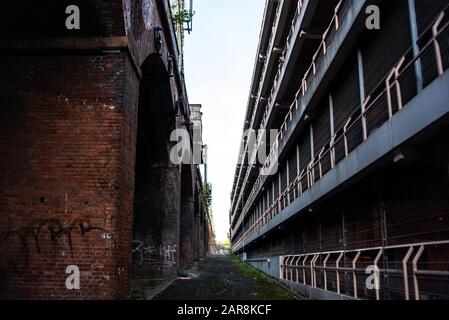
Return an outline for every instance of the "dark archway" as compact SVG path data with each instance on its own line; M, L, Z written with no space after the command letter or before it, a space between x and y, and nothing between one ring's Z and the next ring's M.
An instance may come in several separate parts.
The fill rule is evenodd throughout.
M133 229L133 279L160 279L169 278L176 275L178 261L179 233L179 209L180 205L179 184L179 168L171 165L169 160L170 146L170 135L176 126L176 117L174 109L174 101L170 83L170 77L161 58L156 55L150 55L145 61L142 67L142 77L139 96L135 175L134 214Z

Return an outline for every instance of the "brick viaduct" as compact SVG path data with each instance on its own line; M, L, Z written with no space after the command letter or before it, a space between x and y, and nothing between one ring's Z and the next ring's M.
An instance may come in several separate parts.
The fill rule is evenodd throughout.
M174 165L169 158L171 146L170 133L177 128L192 130L189 106L183 76L178 69L178 49L173 26L169 17L169 3L165 0L115 0L59 1L22 1L18 4L5 4L0 17L1 51L0 68L0 293L1 298L126 299L130 294L130 283L140 279L168 279L176 276L177 269L189 266L207 252L209 227L207 209L202 199L202 180L197 164ZM79 6L81 14L81 30L66 30L66 7L72 4ZM77 265L80 272L80 290L68 290L65 285L68 265Z

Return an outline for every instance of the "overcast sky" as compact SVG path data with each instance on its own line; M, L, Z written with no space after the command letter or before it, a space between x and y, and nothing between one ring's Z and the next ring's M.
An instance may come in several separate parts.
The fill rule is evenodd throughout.
M230 194L232 187L247 103L265 2L264 0L194 0L194 9L196 13L194 17L193 32L186 36L185 53L185 71L186 83L190 104L203 104L203 140L209 147L208 156L208 179L213 185L213 210L217 240L223 243L226 239L229 227Z

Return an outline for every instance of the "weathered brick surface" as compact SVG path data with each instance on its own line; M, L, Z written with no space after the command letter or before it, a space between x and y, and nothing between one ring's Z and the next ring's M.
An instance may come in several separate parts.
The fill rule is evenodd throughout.
M194 260L194 240L195 236L194 231L194 197L181 197L181 213L180 236L180 261L181 267L186 268L192 265Z
M180 190L180 180L178 168L155 165L150 170L148 178L148 183L136 190L136 199L133 241L134 246L133 255L133 278L138 279L159 279L170 278L176 275L179 259Z
M120 186L119 191L120 195L119 210L117 224L117 232L118 236L121 240L118 244L118 250L116 254L118 273L117 291L116 293L117 297L127 297L129 294L129 286L132 267L131 268L132 258L130 252L132 252L132 238L133 214L134 210L133 205L135 185L136 134L137 128L137 112L139 89L139 79L129 58L126 58L123 102L123 118L121 134L121 147L120 170L121 175L119 179Z
M78 33L74 36L127 36L129 44L128 50L83 50L82 45L75 50L65 47L40 51L30 48L19 51L3 51L0 65L0 185L0 298L75 299L112 299L129 297L131 278L174 278L180 259L179 229L181 214L181 168L167 163L147 163L148 181L136 192L136 171L138 120L139 108L149 108L149 129L154 122L159 128L150 133L152 146L143 152L155 153L155 149L169 151L169 133L173 126L182 127L188 115L179 114L176 122L173 105L178 99L183 101L185 111L188 103L182 78L167 76L170 30L163 30L164 42L161 56L154 56L153 28L162 24L155 1L134 2L126 0L118 6L118 2L92 1L93 14L103 16L88 33ZM68 276L65 272L68 265L77 265L81 272L80 290L68 290L65 283ZM150 96L151 105L142 106L138 96L149 76L159 97ZM151 258L143 264L137 263L139 254L133 248L133 241L142 241L145 247L144 258ZM33 30L43 43L50 37L70 37L65 33L46 33L44 28ZM139 213L134 204L135 195L150 203ZM142 66L150 55L158 69L147 70ZM192 175L187 183L193 186L197 177ZM134 223L138 217L150 223ZM177 52L170 52L177 59ZM194 245L190 236L189 246ZM20 38L24 29L17 33Z
M1 292L7 292L9 297L70 297L75 296L113 298L115 294L115 283L119 283L117 253L122 245L119 237L130 237L130 231L116 228L122 220L129 221L132 210L129 203L133 188L132 172L134 166L132 156L123 151L134 142L135 112L125 105L123 92L126 58L124 54L103 55L11 57L2 58L0 82L8 84L0 88L1 105L0 128L0 170L2 174L0 181L0 204L2 212L0 218L1 236L0 241L2 285ZM70 291L65 288L65 268L73 263L81 268L81 292ZM129 261L122 259L126 271Z
M123 14L123 0L23 0L22 1L4 2L2 11L0 11L0 34L2 39L18 40L18 37L31 39L42 38L69 37L88 37L121 36L125 36L125 20ZM80 30L69 30L65 27L65 23L68 16L65 12L68 5L77 5L80 11ZM142 1L132 1L137 3ZM127 2L132 0L124 0Z

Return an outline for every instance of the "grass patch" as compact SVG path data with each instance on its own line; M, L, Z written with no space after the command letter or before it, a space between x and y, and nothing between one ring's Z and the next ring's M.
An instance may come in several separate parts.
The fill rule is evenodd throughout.
M292 291L281 287L278 282L262 272L250 265L246 263L241 261L238 256L234 255L230 255L230 260L235 269L237 270L238 274L244 277L252 279L254 288L257 294L254 298L264 300L292 300L297 299L298 296Z
M146 295L145 290L135 290L133 291L132 292L130 298L132 300L148 300Z
M189 270L185 270L181 269L177 271L177 275L178 277L182 277L185 278L190 276Z

